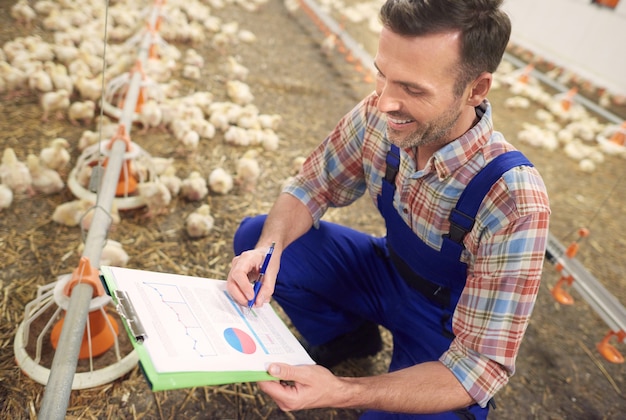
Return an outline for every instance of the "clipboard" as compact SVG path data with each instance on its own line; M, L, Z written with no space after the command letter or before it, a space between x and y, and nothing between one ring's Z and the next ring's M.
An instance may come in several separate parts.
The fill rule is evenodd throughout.
M108 266L102 266L100 276L107 292L112 298L132 344L138 355L141 368L152 390L156 391L191 387L219 385L242 382L277 380L265 371L269 362L282 362L295 365L315 364L293 334L270 305L253 309L249 314L246 307L236 304L226 291L224 280L204 278L174 274Z

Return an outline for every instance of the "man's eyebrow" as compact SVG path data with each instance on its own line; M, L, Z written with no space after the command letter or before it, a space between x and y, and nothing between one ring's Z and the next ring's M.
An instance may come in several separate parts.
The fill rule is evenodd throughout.
M426 92L429 90L424 86L414 82L398 81L394 83L396 83L406 87ZM384 74L379 68L375 61L373 64L376 69L379 73L380 75L384 76Z

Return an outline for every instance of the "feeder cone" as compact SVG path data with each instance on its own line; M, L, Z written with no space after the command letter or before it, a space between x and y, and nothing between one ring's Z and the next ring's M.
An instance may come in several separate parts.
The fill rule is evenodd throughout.
M116 190L116 196L119 197L131 195L136 193L138 182L132 171L131 163L129 160L125 160L122 165L120 176ZM126 144L126 150L127 152L131 150L131 144L130 139L126 134L125 125L120 124L117 132L111 139L107 146L108 149L111 149L114 142L118 140L123 140ZM102 163L105 168L108 162L108 158L107 157Z
M518 82L525 84L527 84L530 79L530 75L534 69L534 64L528 64L521 73L518 78Z
M101 355L111 348L114 344L119 331L119 326L114 318L102 309L92 311L88 315L88 328L86 326L79 353L79 359L84 359ZM52 329L50 338L53 348L57 349L64 321L64 317Z
M624 146L626 142L626 121L624 121L620 126L618 130L611 136L609 140L614 143L620 146Z
M573 87L567 92L565 96L561 101L561 105L564 111L569 111L573 102L573 100L576 95L578 91L578 87Z
M87 358L102 354L112 347L115 342L119 329L117 322L100 307L90 312L88 318L79 354L79 358ZM97 271L91 264L88 257L83 256L80 260L77 268L73 271L71 280L65 285L63 292L68 296L71 296L73 287L80 283L89 284L93 287L93 297L101 296L105 293ZM57 349L64 321L63 317L52 329L50 338L53 348Z

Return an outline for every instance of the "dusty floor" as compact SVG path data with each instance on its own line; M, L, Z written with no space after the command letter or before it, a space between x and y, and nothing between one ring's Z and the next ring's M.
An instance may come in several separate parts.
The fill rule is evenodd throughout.
M303 155L321 140L339 118L372 86L337 52L327 55L319 48L323 36L301 11L291 15L280 0L270 0L261 10L252 13L233 5L213 12L227 21L236 21L257 36L257 43L232 45L226 54L238 55L251 72L248 80L260 112L282 114L281 145L277 152L261 152L263 177L253 193L236 189L226 197L211 195L208 199L217 224L210 237L190 241L183 229L184 217L200 204L174 199L168 215L145 219L141 210L124 213L120 224L109 236L123 243L130 256L129 267L219 278L226 275L231 257L231 236L242 216L267 211L285 178L291 175L290 162L294 157ZM492 418L621 419L626 405L626 366L607 363L594 348L609 329L604 322L579 295L574 306L560 306L551 298L550 289L559 277L552 264L546 263L541 293L518 360L517 373L499 396ZM57 195L17 198L11 207L0 214L0 291L0 413L3 418L36 418L45 388L25 376L13 361L13 339L27 302L34 298L37 288L74 269L79 257L80 229L61 226L49 220L56 205L74 198L67 189ZM559 151L549 152L518 144L542 173L549 189L553 213L550 231L566 245L576 238L576 229L588 226L592 235L583 242L578 258L622 304L626 303L625 259L626 241L621 231L626 222L624 208L624 161L610 156L594 173L584 173ZM357 411L317 410L287 414L281 411L251 384L152 393L137 369L110 384L91 389L72 392L67 418L189 418L208 419L357 418ZM36 153L54 137L63 136L73 142L73 158L79 157L75 144L85 127L74 127L66 121L40 122L41 112L36 96L29 94L0 102L0 145L14 147L22 161L28 153ZM154 156L175 156L179 175L185 175L194 169L206 174L221 161L230 170L243 151L223 143L220 135L203 143L195 156L178 155L172 137L155 131L142 136L136 130L131 138ZM506 109L502 104L511 94L502 88L489 95L495 109L495 126L513 142L524 121L534 121L534 111ZM225 58L207 43L194 46L206 59L202 78L196 86L185 82L185 89L209 90L219 97L225 94L219 65ZM382 227L370 203L362 200L350 208L330 212L327 218L382 235ZM336 372L345 375L366 375L385 371L390 347L375 358L342 364ZM29 31L14 24L7 12L14 1L0 0L0 44ZM376 46L371 33L347 22L347 29L365 43L372 55ZM32 31L47 36L37 26ZM624 343L616 346L626 353Z

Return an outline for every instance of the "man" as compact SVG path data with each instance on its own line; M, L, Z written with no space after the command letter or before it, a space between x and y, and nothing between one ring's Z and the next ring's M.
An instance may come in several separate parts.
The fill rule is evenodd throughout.
M342 119L326 139L311 153L298 176L283 190L268 215L245 219L235 235L235 256L228 278L228 292L242 305L254 296L250 280L255 278L267 247L275 241L275 249L255 305L267 303L273 295L305 340L317 366L270 365L268 372L283 381L258 384L284 411L331 406L369 409L362 418L486 418L492 397L509 380L538 290L548 230L549 208L545 187L537 171L493 128L487 95L510 35L510 20L500 9L501 0L388 0L381 9L382 30L375 62L378 72L375 90ZM377 205L387 224L387 237L380 238L320 220L328 206L346 206L367 192ZM334 376L327 368L347 358L373 355L382 347L377 325L385 326L393 335L393 353L389 373L373 377L347 378Z

